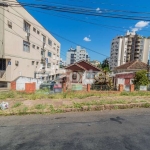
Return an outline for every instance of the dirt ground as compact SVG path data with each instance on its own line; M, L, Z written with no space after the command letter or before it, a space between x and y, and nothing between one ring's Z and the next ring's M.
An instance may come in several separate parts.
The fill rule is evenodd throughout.
M109 103L116 104L126 104L142 102L150 102L150 97L146 96L115 96L111 96L99 97L94 96L90 97L82 99L50 99L31 100L21 99L8 99L4 101L9 103L9 109L15 107L13 106L17 103L21 103L22 106L31 107L33 107L40 104L43 105L51 105L56 108L60 108L68 106L68 107L73 105L75 103L81 104L83 103L87 103L102 102L102 101L106 103L104 104L111 104ZM0 102L2 102L1 100Z

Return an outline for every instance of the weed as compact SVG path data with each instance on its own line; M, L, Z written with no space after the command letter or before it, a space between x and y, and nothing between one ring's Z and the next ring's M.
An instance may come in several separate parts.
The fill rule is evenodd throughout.
M79 103L75 103L73 104L74 108L82 108L83 104Z
M149 103L145 103L147 104L144 104L145 109L146 108L150 108L150 104Z
M40 104L39 104L35 106L35 109L42 109L42 110L46 108L46 105Z
M14 108L16 108L22 105L22 103L20 102L16 102L13 107Z
M115 105L114 108L116 111L118 108L118 106Z

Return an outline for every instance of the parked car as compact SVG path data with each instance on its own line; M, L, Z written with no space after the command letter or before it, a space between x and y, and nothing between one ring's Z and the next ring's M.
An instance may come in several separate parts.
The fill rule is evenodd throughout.
M48 89L53 90L53 88L56 83L55 81L48 81L46 82L45 82L40 85L40 89Z

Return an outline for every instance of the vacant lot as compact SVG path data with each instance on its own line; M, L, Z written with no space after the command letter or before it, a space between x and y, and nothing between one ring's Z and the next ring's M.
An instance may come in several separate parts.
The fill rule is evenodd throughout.
M70 92L58 94L49 94L48 91L37 91L37 92L33 94L28 94L19 92L15 92L11 91L10 92L0 93L0 102L5 101L9 103L9 109L5 110L4 111L0 110L0 115L18 114L37 113L57 113L82 110L82 111L86 110L86 111L90 110L117 109L121 108L117 105L124 105L123 109L127 108L131 105L134 104L133 106L139 107L139 106L135 104L141 104L143 108L144 107L150 107L150 92L135 92L131 93L123 92L122 93L116 92L101 92L93 91L89 93L85 92Z

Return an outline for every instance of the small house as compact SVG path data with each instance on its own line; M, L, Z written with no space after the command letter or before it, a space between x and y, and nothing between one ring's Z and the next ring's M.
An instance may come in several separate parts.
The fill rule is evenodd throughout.
M64 69L68 70L66 71L67 73L67 82L74 83L79 83L83 85L92 84L95 82L95 75L102 71L101 69L84 60L77 62L68 66Z
M144 63L140 61L136 60L133 61L129 62L120 66L115 68L114 70L115 78L114 82L115 82L114 84L118 86L120 84L125 85L123 86L127 86L134 83L132 82L135 76L135 73L138 71L143 70L147 70L147 64Z

